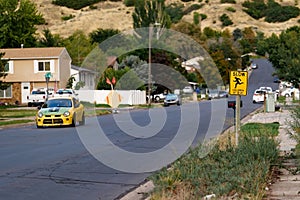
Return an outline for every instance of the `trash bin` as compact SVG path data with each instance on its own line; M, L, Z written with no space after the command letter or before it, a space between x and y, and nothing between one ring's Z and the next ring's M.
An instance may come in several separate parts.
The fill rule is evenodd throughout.
M273 93L267 93L266 98L266 112L275 112L275 101L276 97L275 95L277 94Z

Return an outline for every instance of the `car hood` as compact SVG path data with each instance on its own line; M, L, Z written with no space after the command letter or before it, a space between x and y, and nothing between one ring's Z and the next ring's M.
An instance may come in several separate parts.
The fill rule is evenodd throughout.
M70 108L64 107L54 107L50 108L43 108L38 112L42 112L44 114L63 114L65 112L70 110Z

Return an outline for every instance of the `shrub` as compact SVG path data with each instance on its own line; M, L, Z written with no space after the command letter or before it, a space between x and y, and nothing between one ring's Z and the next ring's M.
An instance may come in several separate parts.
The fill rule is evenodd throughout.
M97 6L91 5L88 7L92 10L98 9L97 8Z
M76 16L71 14L67 16L62 16L61 19L65 21L66 21L75 17Z
M195 10L197 10L203 7L205 5L201 4L192 4L192 5L185 10L184 10L183 14L186 15L190 13Z
M135 0L125 0L124 3L125 6L129 7L133 7L135 4Z
M183 4L179 4L173 3L171 4L167 6L166 5L165 11L170 17L171 21L174 23L178 23L182 18L184 14L183 9L184 9L184 5Z
M265 21L269 22L283 22L296 17L300 14L300 12L299 8L290 6L280 6L280 5L276 3L273 3L269 5L267 10L266 12L266 16Z
M200 22L200 16L202 21L203 20L207 18L207 15L203 14L199 14L198 12L194 12L193 21L195 25L198 25Z
M256 0L252 1L254 2L246 1L241 5L247 9L243 10L248 14L255 19L259 19L263 17L265 17L265 21L269 22L283 22L295 17L299 16L300 12L300 10L298 7L288 6L282 6L278 3L272 0L269 0L267 4L264 3L264 1Z
M236 12L236 8L235 10L233 7L230 7L226 8L227 11L232 12Z
M221 16L220 17L220 21L221 21L223 26L228 26L233 24L233 23L229 17L228 15L224 14Z
M236 4L236 1L234 0L222 0L219 2L224 3L229 3Z
M101 1L104 1L102 0L79 0L81 1L75 0L53 0L52 3L56 5L63 6L77 10L78 10L84 7L89 6L95 3L97 3Z
M277 164L278 156L279 153L277 148L278 144L273 140L266 137L260 137L256 139L249 137L240 138L239 146L236 148L229 143L224 149L217 145L212 148L210 152L206 157L202 157L202 150L201 146L194 149L176 161L169 170L164 169L151 177L155 184L155 193L159 193L157 196L164 194L170 197L169 199L175 199L176 194L185 186L188 186L187 196L198 197L213 193L220 197L232 196L233 192L239 194L241 200L244 195L248 199L262 199L263 194L259 194L263 189L268 178L270 169L272 164Z

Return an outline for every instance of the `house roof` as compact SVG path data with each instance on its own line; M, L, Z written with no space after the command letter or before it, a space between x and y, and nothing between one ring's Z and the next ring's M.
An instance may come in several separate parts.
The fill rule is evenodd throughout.
M95 74L98 73L94 71L86 68L80 67L73 65L71 65L71 69L73 69L79 72L85 72Z
M9 59L32 59L43 58L41 59L50 58L58 58L62 53L65 49L64 47L46 47L42 48L18 48L0 49L1 54L3 52L6 54L2 57L4 58Z

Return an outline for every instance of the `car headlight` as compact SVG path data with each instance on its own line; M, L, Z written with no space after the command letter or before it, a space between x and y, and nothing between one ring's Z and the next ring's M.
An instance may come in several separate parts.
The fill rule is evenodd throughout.
M40 119L43 115L43 113L41 112L40 113L39 111L38 116Z
M66 117L70 116L70 113L71 112L68 111L64 112L63 116L64 115Z

